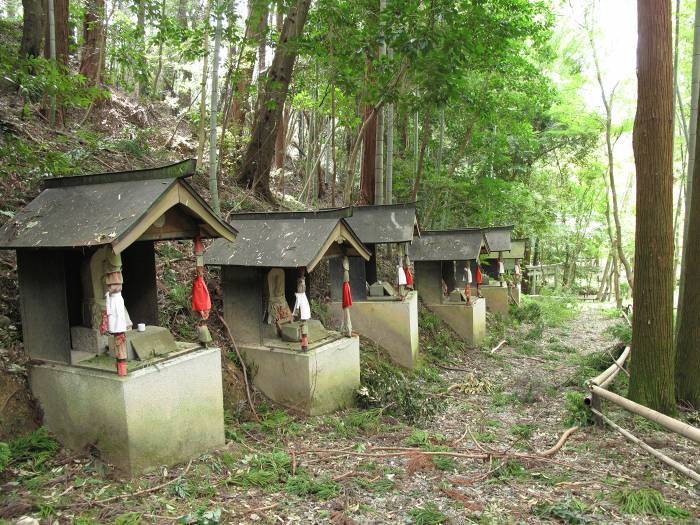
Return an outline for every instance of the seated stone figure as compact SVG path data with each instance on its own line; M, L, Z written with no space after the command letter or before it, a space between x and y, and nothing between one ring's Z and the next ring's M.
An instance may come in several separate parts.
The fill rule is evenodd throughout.
M275 328L275 332L283 341L292 342L297 342L301 340L300 321L295 321L285 296L285 272L279 268L274 268L269 271L267 278L267 323ZM308 331L308 342L312 343L328 337L328 332L320 321L315 319L306 320Z

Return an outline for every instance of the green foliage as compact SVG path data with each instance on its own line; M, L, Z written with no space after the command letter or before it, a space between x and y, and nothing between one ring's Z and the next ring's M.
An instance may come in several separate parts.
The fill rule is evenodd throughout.
M189 525L215 525L220 523L222 510L220 509L209 510L203 508L198 510L194 513L183 516L178 519L178 524Z
M630 345L632 341L632 328L625 320L621 320L610 326L605 331L617 338L621 342L627 345Z
M16 439L9 442L10 458L6 465L28 463L37 468L41 467L44 463L53 457L60 448L60 444L53 438L49 434L48 430L44 427L41 427L34 432Z
M140 513L136 512L126 512L128 513L121 514L116 517L114 523L116 525L139 525L142 521L142 517Z
M80 75L76 75L42 56L36 57L21 57L13 50L0 45L0 77L11 83L23 97L27 101L37 101L44 97L56 97L61 105L68 108L86 107L99 98L107 95L101 88L88 85L85 78Z
M363 344L363 350L361 354L361 387L357 395L359 406L365 408L383 408L385 414L392 415L403 419L410 424L427 421L443 408L438 398L430 395L434 378L425 373L425 369L409 370L402 369L392 364L387 357L380 354L381 350L368 344Z
M415 508L409 511L409 515L412 519L412 523L416 525L436 525L448 522L449 518L446 514L442 513L434 503L430 502L423 505L425 506Z
M295 476L291 476L286 480L285 490L291 494L299 496L315 496L322 500L330 499L335 497L340 494L341 488L338 483L330 479L313 479L306 473L301 473Z
M563 523L574 525L584 525L590 523L599 523L601 518L589 514L589 506L575 498L569 498L563 501L551 503L547 502L541 502L534 506L532 512L537 516L545 518L552 518Z
M523 424L515 424L511 429L511 433L515 436L521 439L529 440L537 427L536 424L525 423Z
M573 391L568 391L566 394L566 403L565 407L566 413L565 424L572 426L588 426L593 424L592 416L589 408L584 403L585 395L579 392Z
M360 477L355 479L355 482L358 486L375 494L380 495L387 494L394 490L396 485L395 481L388 478L371 479Z
M642 488L638 489L626 489L613 493L613 500L619 505L621 511L627 514L641 514L657 516L662 516L674 518L687 518L691 515L687 510L675 506L667 502L661 493L654 489L650 488Z
M262 453L246 456L242 461L245 468L238 471L231 475L227 482L231 484L243 487L249 487L254 486L263 488L272 486L284 482L291 473L292 469L292 461L286 453L279 451L274 452Z
M529 477L529 471L522 463L516 460L507 460L498 465L493 474L493 479L502 482L515 479L523 479Z
M335 429L337 433L345 437L352 437L360 434L373 433L379 429L381 424L381 419L382 409L376 408L375 409L355 410L349 410L340 420L334 420Z
M12 458L10 446L6 443L0 441L0 473L2 473L7 467L9 465Z

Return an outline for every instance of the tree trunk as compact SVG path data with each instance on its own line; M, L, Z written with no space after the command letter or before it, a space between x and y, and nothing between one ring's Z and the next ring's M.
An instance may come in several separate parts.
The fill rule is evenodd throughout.
M209 186L211 197L212 207L218 216L220 212L217 173L217 133L218 111L218 97L219 57L222 28L222 15L218 1L215 8L217 21L216 23L212 69L210 121L209 160Z
M236 75L239 79L233 92L232 111L232 119L239 134L244 128L246 112L246 101L250 84L251 84L255 67L257 48L251 44L254 40L258 42L265 37L260 34L261 28L267 29L266 21L268 13L268 2L263 0L248 0L248 14L244 38L240 45L240 51Z
M375 167L376 159L377 119L377 113L373 112L371 107L367 106L364 109L364 119L367 123L363 137L363 144L360 186L360 195L359 204L364 205L374 204L375 200L375 183L376 171Z
M687 205L690 209L686 241L684 245L684 256L688 263L684 271L684 284L679 299L678 322L676 344L676 398L695 407L700 407L700 322L700 274L696 267L696 261L700 261L700 192L696 184L687 198ZM697 179L699 175L700 164L696 163L693 177ZM699 153L697 147L700 143L696 142L696 158Z
M393 204L393 169L394 147L394 104L388 104L386 110L386 119L385 123L386 133L386 159L385 182L385 187L384 204ZM393 54L391 50L389 51L390 58Z
M54 0L55 39L55 44L56 62L64 66L68 64L69 50L69 0ZM48 16L44 21L45 25L44 38L44 56L48 59L52 58L49 47L49 33Z
M606 262L596 297L596 301L601 302L604 296L605 286L607 281L611 266L612 259L610 255L607 258Z
M137 31L138 45L141 57L145 58L146 53L145 30L145 8L146 0L138 0L137 11ZM139 70L137 73L137 96L142 97L146 95L146 72Z
M152 93L155 96L158 92L158 84L159 82L163 64L163 56L164 38L161 34L158 50L158 61L156 71L153 82ZM160 13L160 17L161 31L165 23L166 15L166 4L165 0L162 0L161 5Z
M297 0L296 4L291 8L284 22L277 48L265 82L265 86L260 96L251 134L251 139L244 155L238 180L269 201L274 201L270 188L269 174L273 156L276 133L280 122L297 54L295 46L289 44L301 36L308 13L311 0Z
M674 380L673 311L673 281L672 277L673 257L672 217L673 199L673 95L671 21L670 2L638 0L638 44L637 55L638 103L634 126L633 143L637 180L635 255L636 277L633 290L634 306L632 347L635 355L631 361L629 398L660 412L669 413L675 410Z
M424 165L426 148L429 142L431 129L431 113L429 109L426 109L425 112L422 131L422 135L419 154L417 162L416 173L413 187L411 200L416 201L419 192L422 172Z
M31 57L38 57L41 53L42 36L44 33L44 12L42 0L23 0L23 30L20 50L20 54Z
M102 53L104 27L103 23L104 17L104 0L89 0L86 5L83 23L83 38L84 42L82 50L80 73L86 77L91 84L98 84L101 80L100 76L101 69L100 64Z
M680 274L677 319L680 319L684 305L681 298L684 294L687 262L686 253L688 230L690 224L691 198L695 168L696 150L695 146L697 133L698 105L700 94L700 2L695 3L695 12L691 85L691 106L689 120L689 129L687 145L688 149L688 160L685 185L686 205L685 210Z
M203 20L204 25L203 42L204 54L202 64L202 70L200 90L200 99L198 133L198 145L196 153L197 165L201 170L203 156L206 140L206 118L207 114L206 110L207 104L206 105L207 98L206 93L209 65L209 29L211 10L213 0L206 0L206 3Z

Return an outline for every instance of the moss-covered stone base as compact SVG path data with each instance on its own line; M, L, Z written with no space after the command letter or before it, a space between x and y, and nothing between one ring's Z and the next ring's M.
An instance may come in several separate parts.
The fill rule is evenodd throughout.
M347 338L343 337L304 352L282 348L255 346L242 346L241 350L246 361L253 373L253 382L263 393L275 402L310 415L323 414L354 405L356 392L360 385L359 337Z
M484 299L473 300L473 305L468 306L464 303L458 304L442 303L444 304L427 304L426 307L442 319L461 337L471 346L478 346L483 341L486 331L486 303Z
M55 364L41 364L32 366L30 374L31 387L44 412L44 423L69 449L81 450L88 446L95 446L104 458L126 474L133 475L165 465L180 463L224 444L224 430L221 357L218 347L194 351L132 372L123 377L105 371Z
M507 286L499 286L499 284L492 285L486 285L481 287L481 293L486 302L486 309L491 313L499 313L504 316L509 315L509 290Z
M386 350L393 362L407 368L414 368L418 357L419 342L417 293L413 291L408 293L404 300L375 300L353 301L351 312L353 330L371 339ZM342 306L340 302L335 302L328 305L335 321L339 325L342 321Z

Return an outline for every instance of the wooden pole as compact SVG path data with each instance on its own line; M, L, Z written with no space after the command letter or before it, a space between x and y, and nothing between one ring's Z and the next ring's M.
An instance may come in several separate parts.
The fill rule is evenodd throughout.
M695 442L700 444L700 429L672 418L628 399L608 391L596 385L591 385L590 388L593 394L609 401L631 412L646 418L662 426Z
M630 353L630 348L628 345L616 361L607 369L597 376L588 381L589 385L596 385L605 388L609 385L619 372Z
M697 482L700 482L700 474L660 452L633 435L628 431L617 425L599 411L599 410L591 408L594 415L599 418L619 432L629 440L635 443L661 461L689 477Z

